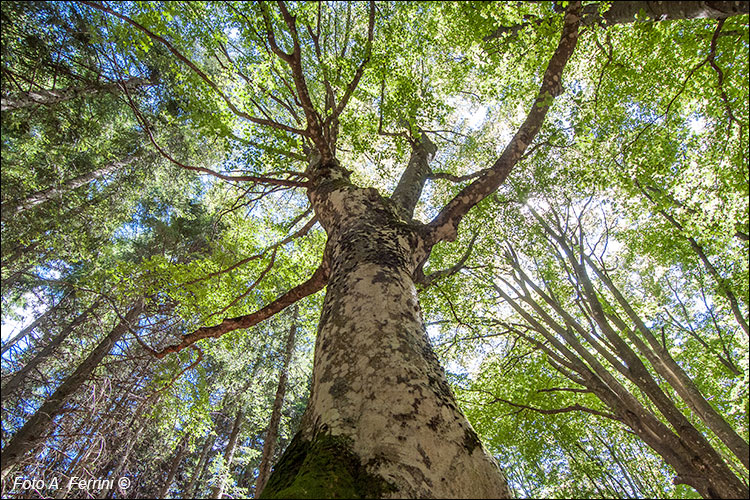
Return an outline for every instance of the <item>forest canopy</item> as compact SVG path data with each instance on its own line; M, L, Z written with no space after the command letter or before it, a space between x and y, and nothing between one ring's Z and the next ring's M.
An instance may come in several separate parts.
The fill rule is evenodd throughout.
M749 77L748 2L384 2L88 1L2 1L2 221L2 498L746 498L748 494L749 331Z

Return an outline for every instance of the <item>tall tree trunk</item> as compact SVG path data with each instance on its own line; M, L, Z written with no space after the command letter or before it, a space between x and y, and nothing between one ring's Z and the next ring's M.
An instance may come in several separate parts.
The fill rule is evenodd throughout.
M105 469L101 469L98 477L105 478L116 479L120 477L127 463L133 448L140 438L140 436L149 420L141 417L149 406L145 400L139 407L133 415L133 419L129 422L128 426L131 430L133 425L137 420L139 422L135 430L126 433L123 439L124 442L120 442L114 454L116 460L110 470ZM111 497L117 490L113 489L111 490L102 490L97 498L104 498ZM151 404L156 404L161 394L160 392ZM128 491L120 491L121 494L126 495Z
M183 458L187 451L187 445L190 435L191 434L185 434L181 439L176 448L174 457L170 465L169 471L166 479L159 491L156 498L165 498L176 475Z
M255 486L255 498L259 498L268 479L276 443L282 408L286 389L288 374L288 367L293 354L296 334L298 311L298 307L296 304L293 310L292 323L287 338L282 367L280 371L279 379L270 421L265 436L258 476Z
M205 470L208 460L208 456L216 440L216 438L213 432L209 432L202 449L200 457L190 481L184 490L184 498L195 498L197 494L195 490Z
M426 335L412 274L427 256L420 226L405 221L400 210L373 189L363 189L350 184L347 171L335 161L325 164L319 161L311 165L310 200L328 236L326 251L330 275L316 340L311 397L299 431L281 458L262 493L262 498L312 497L370 497L497 498L510 496L509 488L496 463L484 449L473 429L460 410Z
M2 347L0 354L3 355L12 347L27 336L39 326L45 322L56 312L69 296L67 293L56 305L50 307L29 325L12 338L7 341Z
M29 194L22 199L4 203L2 209L2 219L13 217L38 205L56 198L60 198L67 193L87 184L94 180L104 176L130 164L138 158L135 156L130 156L121 161L115 161L86 173L68 180L59 186L49 188ZM7 207L10 203L11 207Z
M91 95L104 92L113 93L117 93L121 91L120 83L115 82L102 84L97 81L86 86L80 87L72 87L61 89L39 89L13 94L3 95L0 101L0 110L5 111L11 111L26 108L37 105L52 105L80 97ZM152 84L149 80L134 77L122 82L129 91L133 91L140 86Z
M739 459L747 470L750 465L750 448L747 443L706 399L692 380L682 368L672 357L667 349L660 344L606 274L596 267L589 257L585 257L586 261L610 290L641 333L647 339L649 345L645 344L621 319L614 315L610 317L620 330L629 334L628 336L637 348L648 360L654 368L670 385L681 398L692 412L698 416L730 450Z
M241 408L237 413L225 452L224 461L224 466L218 478L218 483L212 490L212 498L217 499L222 498L227 479L230 473L229 473L239 436L241 425L244 419L244 412Z
M24 454L45 438L44 434L48 429L51 423L78 389L85 383L102 360L109 352L114 344L125 334L131 326L135 326L136 321L143 309L143 303L140 299L118 323L107 336L103 339L77 368L27 421L23 427L16 433L2 450L2 479L20 461Z
M565 310L554 298L539 287L524 271L514 250L510 246L508 261L514 269L514 277L520 288L515 290L521 300L530 306L557 336L551 334L500 287L493 284L494 289L538 332L543 335L551 347L537 343L540 348L549 354L560 371L577 383L584 385L600 398L615 414L607 416L622 422L651 447L678 473L675 482L692 486L705 498L726 498L745 497L747 490L710 443L677 407L674 401L664 392L632 349L610 326L584 266L584 258L579 259L565 239L553 230L533 209L529 209L547 233L560 247L560 261L569 265L576 281L580 284L591 324L596 324L607 339L596 337ZM671 428L645 406L601 364L591 352L590 347L653 402ZM564 322L565 327L548 314L532 295L531 291L547 303ZM574 371L580 378L571 376L562 366ZM574 332L581 336L589 347L585 347ZM553 346L558 354L550 351ZM565 346L557 338L565 340Z
M57 349L73 330L86 320L93 310L101 304L101 299L98 299L88 308L79 315L42 348L42 350L31 359L15 373L14 373L2 387L2 401L15 392L28 375L34 370Z

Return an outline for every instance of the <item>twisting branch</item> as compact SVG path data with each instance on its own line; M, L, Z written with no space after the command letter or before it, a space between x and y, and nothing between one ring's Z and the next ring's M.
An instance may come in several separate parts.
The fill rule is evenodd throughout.
M426 240L429 246L443 240L453 241L456 237L458 226L462 218L469 210L499 187L506 179L540 129L554 98L562 93L563 89L561 83L562 73L575 48L579 34L581 2L571 2L566 9L561 39L546 69L539 92L526 119L496 162L482 176L466 187L444 207L435 219L429 223Z
M321 155L323 163L329 163L333 158L333 153L324 134L320 116L312 102L301 63L301 51L296 24L296 18L290 14L283 2L279 1L278 5L285 23L291 36L293 44L292 53L287 53L277 45L270 14L265 2L260 2L259 6L266 28L268 43L273 53L289 65L298 97L307 121L307 127L303 134L311 139Z
M517 403L515 403L497 396L488 391L483 390L476 392L481 392L493 397L487 404L502 403L521 409L518 411L529 410L543 414L556 414L577 411L581 411L613 420L619 421L623 420L615 415L610 413L604 412L583 406L577 403L563 408L551 409L543 409Z
M266 306L253 313L238 317L225 319L217 325L209 327L203 327L190 334L184 335L178 344L169 346L159 350L149 349L155 357L160 359L171 353L179 352L200 340L207 338L218 338L227 333L235 330L249 328L274 315L290 305L324 288L327 282L329 272L327 264L323 262L307 281L288 291Z

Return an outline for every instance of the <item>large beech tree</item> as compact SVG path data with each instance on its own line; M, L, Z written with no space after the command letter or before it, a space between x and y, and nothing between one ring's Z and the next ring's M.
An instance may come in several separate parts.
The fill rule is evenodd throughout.
M317 327L309 400L296 433L256 497L363 497L506 498L512 496L508 480L463 413L429 339L419 294L465 266L477 237L443 270L433 264L457 241L467 241L466 221L491 208L501 187L522 162L556 145L572 129L572 141L611 141L613 150L641 148L640 136L671 113L686 122L691 109L672 105L686 89L692 76L705 68L719 77L707 100L726 110L732 152L747 146L747 117L734 90L747 69L728 69L730 36L747 45L747 21L724 32L725 24L748 10L735 2L682 2L682 9L660 10L648 2L536 4L393 2L320 2L118 3L81 0L59 7L59 20L86 49L76 55L80 67L59 70L66 51L45 55L37 65L31 57L18 57L3 86L3 114L24 135L23 121L78 101L109 100L129 115L128 140L107 157L45 185L23 184L21 172L8 176L20 187L16 196L3 196L3 220L9 227L35 221L57 201L85 187L96 192L82 197L84 207L125 177L131 166L143 184L154 181L146 162L158 161L180 172L203 176L205 199L236 198L231 207L216 213L214 228L231 216L239 231L258 233L262 251L247 253L229 228L209 258L189 259L164 251L161 261L147 255L138 275L144 302L168 301L184 321L179 334L137 339L141 349L163 361L237 330L251 330L291 305L325 289ZM654 345L635 351L613 329L628 330L602 310L580 255L571 250L567 256L593 309L590 322L614 345L631 382L654 395L665 420L653 415L601 366L596 354L550 317L547 353L579 353L562 364L580 374L589 389L618 412L616 416L672 466L679 481L706 497L745 497L748 487L697 427L686 430L684 414L662 395L639 355L651 356ZM683 79L664 83L678 95L653 109L624 91L618 105L646 125L629 144L613 126L592 131L602 84L621 77L623 87L637 86L638 79L624 70L606 76L609 67L624 67L615 53L631 43L646 60L650 39L639 40L642 20L658 33L657 22L696 23L694 50L685 49L691 67ZM3 251L9 294L20 297L31 269L64 255L48 242L47 228L14 240L12 250ZM650 360L693 408L737 457L748 445L713 409L672 359ZM73 386L65 382L3 446L3 477L41 440L36 422L63 404L58 394ZM185 427L168 460L166 481L152 488L166 496L190 448L193 436ZM747 333L747 303L713 267L719 292ZM225 452L226 467L232 464L248 411L238 406ZM124 325L111 343L98 346L86 368L87 377L127 329ZM204 471L214 438L207 434L188 493ZM223 469L211 495L221 498L229 475ZM234 277L236 281L212 294L210 284ZM594 57L605 58L595 74L586 64ZM20 368L7 384L17 387L26 372ZM135 310L123 325L132 324L143 308L140 301ZM298 256L284 256L291 244L299 245ZM555 111L558 101L567 99L568 109ZM580 161L581 175L594 169ZM228 261L231 245L240 258ZM244 221L236 212L246 206ZM24 158L19 146L13 158Z

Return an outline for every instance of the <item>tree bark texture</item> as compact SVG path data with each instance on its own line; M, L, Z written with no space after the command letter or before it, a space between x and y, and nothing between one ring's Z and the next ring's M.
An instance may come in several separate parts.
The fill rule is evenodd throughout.
M255 499L259 497L265 486L271 469L271 465L278 435L278 430L287 383L288 375L288 369L294 350L297 323L298 307L295 305L293 313L292 323L287 338L285 350L272 412L269 424L265 435L259 471L255 486Z
M54 419L60 412L69 400L86 381L115 344L136 321L143 309L143 303L139 300L117 324L111 331L94 349L75 370L27 421L21 429L16 433L2 450L2 478L22 459L24 455L45 438L45 433Z
M582 8L582 24L586 25L601 24L606 26L636 22L636 16L643 21L659 21L693 19L714 19L719 20L738 15L750 13L750 3L746 1L615 1L603 15L599 13L600 4L589 4ZM488 41L506 34L513 35L526 26L540 23L543 19L499 28L483 39Z
M406 222L392 202L381 197L375 189L362 189L349 183L348 174L335 160L327 164L318 163L310 168L312 183L309 196L320 221L328 235L326 253L329 257L330 276L318 330L310 401L298 433L277 465L261 498L310 497L431 498L498 498L511 496L508 486L495 461L483 448L474 430L459 409L426 333L412 274L428 255L420 226Z

